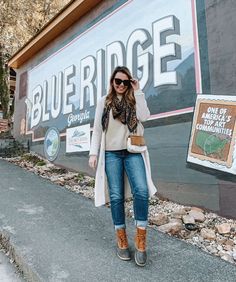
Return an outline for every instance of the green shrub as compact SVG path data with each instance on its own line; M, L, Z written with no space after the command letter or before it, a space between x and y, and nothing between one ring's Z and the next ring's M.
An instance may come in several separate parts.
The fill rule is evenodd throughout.
M83 181L84 179L84 175L85 177L84 173L80 173L82 172L78 173L77 177L78 181Z
M26 155L23 155L22 159L28 162L30 162L34 164L35 165L43 160L38 157L39 156L28 154L24 154Z
M36 166L42 166L46 165L46 162L44 160L40 160L40 161L36 163Z

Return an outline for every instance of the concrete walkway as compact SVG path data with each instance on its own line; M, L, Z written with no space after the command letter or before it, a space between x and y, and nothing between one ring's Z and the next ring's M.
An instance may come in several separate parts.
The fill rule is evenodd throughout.
M7 244L20 267L29 281L45 281L54 282L67 281L71 282L84 281L152 281L167 282L179 281L183 282L190 281L236 281L236 266L210 255L193 246L164 234L158 232L152 229L148 229L148 263L146 267L142 268L136 266L133 259L128 262L120 261L115 254L115 238L109 209L105 207L95 208L92 201L69 191L19 167L0 159L0 232L3 238L10 240ZM130 244L133 252L134 225L132 221L128 220L127 227Z
M18 274L16 268L9 262L8 258L5 254L0 251L0 281L3 282L21 282L26 281L22 279L19 273Z

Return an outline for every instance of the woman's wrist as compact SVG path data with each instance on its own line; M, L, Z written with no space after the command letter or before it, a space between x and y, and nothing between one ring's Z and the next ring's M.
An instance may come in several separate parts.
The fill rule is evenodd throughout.
M144 94L140 88L136 90L134 90L134 95L136 95L136 96Z

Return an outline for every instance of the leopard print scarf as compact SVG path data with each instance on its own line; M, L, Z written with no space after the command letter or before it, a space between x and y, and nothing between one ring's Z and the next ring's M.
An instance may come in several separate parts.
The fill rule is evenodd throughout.
M131 108L124 99L121 99L121 102L116 96L113 100L113 101L112 105L106 106L108 105L105 105L102 117L102 125L103 131L106 131L108 127L110 110L112 109L113 118L116 119L116 118L123 124L127 124L128 128L130 132L134 132L136 130L137 126L137 119L135 107Z

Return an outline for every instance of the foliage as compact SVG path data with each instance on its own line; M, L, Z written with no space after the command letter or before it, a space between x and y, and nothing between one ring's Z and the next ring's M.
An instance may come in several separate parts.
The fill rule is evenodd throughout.
M5 146L2 148L0 148L0 156L3 157L14 157L21 156L26 153L27 149L23 144L18 141L14 140L8 140L6 146Z
M78 181L83 181L84 179L84 175L85 177L84 173L80 173L82 172L78 173L77 177Z
M26 161L34 164L35 165L40 162L42 161L38 156L30 154L27 154L23 155L22 159Z
M8 69L6 66L5 59L2 52L1 51L1 44L0 46L0 101L3 113L3 118L6 119L8 118L9 100L9 84L7 83L8 77Z
M93 178L89 181L88 186L94 187L95 185L95 179Z
M36 163L36 166L42 166L46 165L46 162L44 160L40 160L40 161Z
M70 1L68 0L36 0L32 1L24 0L0 0L0 43L3 47L3 51L11 56L31 38L56 14Z
M67 173L67 170L63 168L53 167L51 168L50 169L51 174L52 173L59 174L63 174Z
M23 46L38 32L39 32L44 25L67 4L71 0L36 0L32 1L24 0L0 0L0 76L0 103L2 107L4 118L8 118L12 113L13 109L9 113L9 103L10 97L9 82L9 70L6 65L7 60Z

